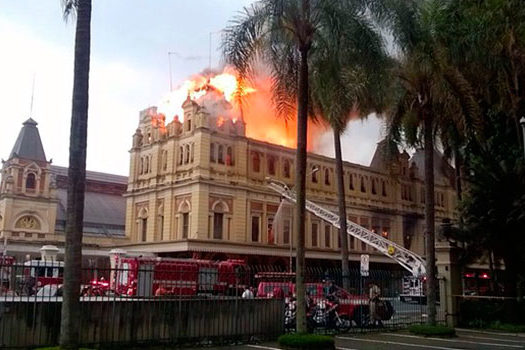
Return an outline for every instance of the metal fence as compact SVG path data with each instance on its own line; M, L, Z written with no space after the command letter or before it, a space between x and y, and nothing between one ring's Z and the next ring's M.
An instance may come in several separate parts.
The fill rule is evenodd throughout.
M114 269L83 268L80 294L80 343L89 346L106 346L118 344L191 344L204 345L272 339L281 334L295 329L295 310L299 307L295 300L295 275L270 266L247 266L240 262L213 262L198 260L168 259L130 260ZM411 298L407 297L407 277L404 272L371 270L369 277L361 277L358 270L351 270L349 290L343 290L341 271L336 269L309 268L306 272L307 301L308 327L315 332L358 332L386 328L397 328L426 321L426 306L424 295L417 294L418 288L412 290ZM7 348L53 345L57 344L60 329L63 271L63 262L32 261L21 264L7 263L0 265L0 347ZM370 302L371 288L379 296ZM438 320L445 320L438 305Z

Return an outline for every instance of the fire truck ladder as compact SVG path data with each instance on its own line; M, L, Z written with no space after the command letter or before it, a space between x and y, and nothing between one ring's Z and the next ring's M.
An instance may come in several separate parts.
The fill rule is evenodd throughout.
M347 234L354 237L368 245L373 247L383 254L395 261L415 276L420 276L426 274L425 261L422 257L403 247L347 219ZM308 200L306 200L306 210L325 221L340 229L340 216ZM296 193L287 186L279 181L268 178L268 187L270 188L292 203L296 204Z

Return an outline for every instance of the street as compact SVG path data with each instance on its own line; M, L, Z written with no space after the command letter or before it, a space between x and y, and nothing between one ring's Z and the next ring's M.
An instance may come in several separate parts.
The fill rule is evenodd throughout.
M491 331L482 331L466 329L456 329L457 337L451 338L423 337L413 335L405 331L377 333L377 332L364 334L344 335L336 336L336 350L402 350L406 349L459 350L473 349L486 350L502 350L525 349L525 334L519 334L503 333ZM281 348L274 342L266 342L259 344L254 344L240 345L233 348L236 350L277 350ZM220 347L212 348L209 350L221 350L232 349L231 345L230 347Z

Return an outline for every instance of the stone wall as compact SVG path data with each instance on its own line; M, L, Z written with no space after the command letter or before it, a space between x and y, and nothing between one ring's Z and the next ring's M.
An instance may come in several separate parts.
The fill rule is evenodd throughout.
M80 342L85 345L96 344L138 344L142 343L155 344L167 343L172 344L188 343L209 344L213 342L240 339L248 340L252 335L263 338L274 337L284 332L284 305L281 300L265 299L244 300L235 298L227 299L206 299L198 300L180 299L176 300L170 299L132 300L120 299L102 300L81 301L81 329ZM58 344L60 325L61 301L34 302L24 296L24 301L0 302L0 347L7 348L53 345Z

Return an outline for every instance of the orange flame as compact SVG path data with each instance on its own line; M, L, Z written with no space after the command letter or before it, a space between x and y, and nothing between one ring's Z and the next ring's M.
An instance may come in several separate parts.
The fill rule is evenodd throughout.
M196 75L186 80L176 89L167 94L159 104L158 109L159 114L164 115L170 120L176 118L182 122L184 117L182 107L183 102L189 97L199 103L206 99L214 100L221 99L225 100L231 104L232 109L225 114L221 113L217 119L217 127L223 125L226 119L230 119L235 123L241 117L246 124L246 136L255 139L291 148L296 148L297 134L295 116L291 116L287 119L276 117L275 111L272 101L272 87L271 78L267 76L261 77L255 82L255 86L239 86L239 81L236 77L236 73L232 68L226 67L222 73L213 75ZM313 135L321 131L321 127L309 122L309 135L308 149L311 150Z

